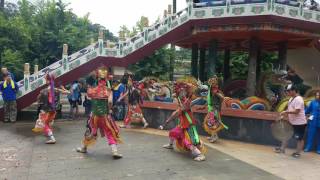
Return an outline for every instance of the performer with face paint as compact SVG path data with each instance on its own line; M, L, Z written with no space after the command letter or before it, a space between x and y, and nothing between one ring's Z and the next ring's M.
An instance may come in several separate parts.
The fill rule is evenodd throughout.
M53 130L52 125L54 121L56 114L56 98L59 94L60 92L63 93L69 93L68 91L61 89L55 88L54 77L53 75L48 74L47 73L45 77L46 79L46 83L45 88L41 90L39 95L38 98L38 102L41 106L41 110L37 121L36 122L35 128L32 129L33 132L44 132L44 135L48 137L47 138L46 144L55 144L56 140L53 134Z
M134 86L131 76L128 77L127 91L121 99L127 96L128 98L128 112L125 118L123 127L122 125L121 127L124 128L130 128L131 123L143 123L143 128L145 128L149 125L148 124L142 112L140 105L143 104L142 98L140 94L141 92L138 88Z
M219 89L218 80L218 79L215 75L214 77L208 80L209 86L210 86L207 99L208 109L208 113L205 118L203 125L206 132L211 135L208 139L212 143L217 141L218 137L217 133L221 130L225 128L227 129L227 126L224 125L221 119L221 110L222 104L225 98L222 91Z
M101 136L105 137L111 147L113 159L118 159L122 158L122 155L118 153L117 144L120 142L119 129L111 116L112 112L111 107L112 109L112 97L113 97L112 93L111 86L108 80L108 72L105 68L101 68L97 70L98 83L96 87L92 87L88 88L87 94L92 100L92 112L90 117L87 123L87 129L84 135L83 143L82 147L77 148L77 152L83 153L87 153L87 148L95 143L98 135L98 130L100 130Z
M168 123L177 117L178 119L178 123L176 127L169 131L169 144L163 146L163 148L169 149L173 149L174 141L176 144L176 148L181 151L191 152L193 156L195 161L204 161L205 159L204 153L205 149L204 145L199 138L198 132L196 128L196 121L193 117L191 110L191 104L193 92L193 85L183 82L177 82L175 85L175 92L178 100L179 106L177 110L166 120L164 125L160 126L159 129L163 129Z

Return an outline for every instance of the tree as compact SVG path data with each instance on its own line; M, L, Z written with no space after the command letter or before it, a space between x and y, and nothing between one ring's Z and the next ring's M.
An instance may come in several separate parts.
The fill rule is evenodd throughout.
M5 1L4 0L0 0L0 10L3 10L4 9L4 5Z
M126 40L125 39L130 37L130 32L129 28L125 25L122 25L120 28L119 34L119 38L122 40Z
M0 11L0 64L6 65L10 66L10 71L16 74L16 77L23 77L22 69L18 70L19 66L14 67L11 62L21 64L28 62L32 66L35 64L39 64L41 69L61 59L62 45L66 43L69 45L69 52L75 52L89 45L92 38L97 40L99 29L107 29L100 25L91 23L88 14L83 17L79 17L70 10L67 9L68 5L61 0L40 0L33 4L32 4L27 0L19 0L17 4L5 2L4 11ZM106 30L105 39L115 41L117 40L110 31Z
M168 80L169 78L168 67L169 69L169 57L171 52L169 48L164 47L156 51L151 56L147 57L135 64L129 66L129 69L134 72L135 76L137 79L141 79L147 76L154 76L164 80Z
M137 28L139 32L143 32L144 28L149 26L149 19L147 17L143 16L142 15L140 19L136 24L136 28Z

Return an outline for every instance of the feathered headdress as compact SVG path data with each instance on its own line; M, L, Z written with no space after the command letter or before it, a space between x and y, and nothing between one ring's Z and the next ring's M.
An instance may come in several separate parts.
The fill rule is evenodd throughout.
M197 80L195 78L191 77L184 77L186 78L179 79L175 82L174 87L174 93L178 96L183 96L187 94L182 94L182 92L190 92L190 89L193 93L196 90L197 86Z
M208 85L211 87L219 87L219 80L217 76L214 76L208 80Z

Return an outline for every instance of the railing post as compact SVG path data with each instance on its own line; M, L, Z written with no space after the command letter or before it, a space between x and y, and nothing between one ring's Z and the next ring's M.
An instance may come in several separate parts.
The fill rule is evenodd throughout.
M303 16L303 4L302 1L299 5L300 16Z
M68 70L68 46L69 45L65 44L63 46L62 62L63 72L69 71Z
M229 14L230 10L231 0L227 0L226 2L227 14Z
M172 5L170 3L168 6L168 14L171 15L172 13Z
M25 91L28 91L30 86L29 85L30 70L30 65L29 63L25 63L24 66L24 85Z
M34 75L35 79L38 79L39 66L38 65L34 65Z
M99 32L98 43L99 51L99 55L102 55L103 54L104 44L104 36L103 29L100 29Z
M192 16L193 3L192 0L188 0L188 15L191 16Z

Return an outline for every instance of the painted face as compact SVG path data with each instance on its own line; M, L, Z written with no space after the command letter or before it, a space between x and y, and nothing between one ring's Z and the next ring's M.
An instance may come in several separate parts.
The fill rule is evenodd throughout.
M105 69L100 69L99 68L98 73L99 78L103 79L107 77L108 71Z

